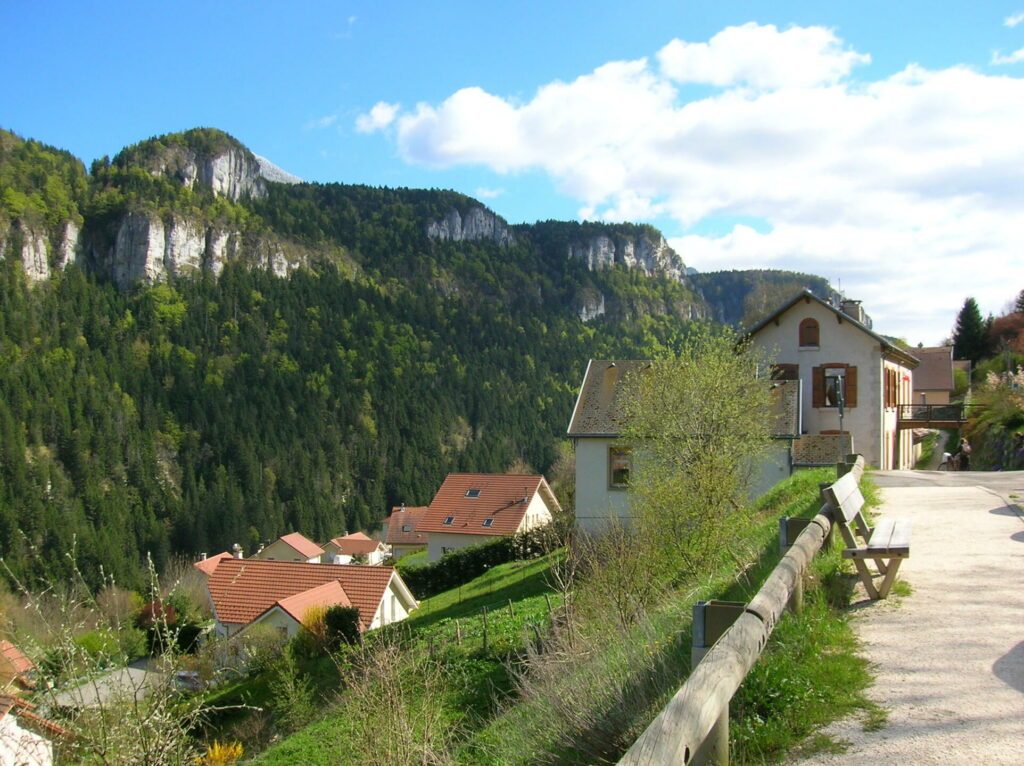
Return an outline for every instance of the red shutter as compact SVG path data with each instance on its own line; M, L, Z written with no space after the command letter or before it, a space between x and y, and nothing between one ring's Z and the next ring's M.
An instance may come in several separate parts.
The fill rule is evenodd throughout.
M857 368L854 366L847 366L846 371L846 383L845 402L846 406L851 408L857 406Z
M825 406L824 387L824 368L820 367L814 367L812 371L812 407L819 408Z

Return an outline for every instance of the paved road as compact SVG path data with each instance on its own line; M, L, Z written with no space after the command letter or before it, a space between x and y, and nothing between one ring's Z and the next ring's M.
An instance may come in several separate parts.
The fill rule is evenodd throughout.
M899 572L912 588L911 596L858 605L855 627L876 670L876 682L868 695L889 710L889 724L876 732L865 732L858 721L847 720L830 727L827 733L850 744L845 753L811 758L800 762L833 766L896 764L1024 764L1024 511L1024 472L987 473L979 472L947 473L918 471L872 473L883 494L882 513L913 519L912 555Z

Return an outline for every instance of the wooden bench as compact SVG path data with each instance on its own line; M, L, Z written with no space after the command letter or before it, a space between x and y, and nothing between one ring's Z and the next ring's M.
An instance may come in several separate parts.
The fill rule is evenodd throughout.
M868 524L862 512L864 498L859 488L857 477L852 473L848 473L824 490L825 498L833 510L833 521L839 528L845 544L843 556L852 560L870 598L875 599L885 599L895 581L900 564L910 555L911 521L906 519L881 519L873 529ZM870 559L884 578L879 588L874 585L873 576L866 563Z

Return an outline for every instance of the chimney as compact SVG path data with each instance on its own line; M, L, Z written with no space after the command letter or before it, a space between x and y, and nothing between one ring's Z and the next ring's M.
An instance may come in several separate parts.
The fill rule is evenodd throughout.
M840 311L848 316L864 325L870 329L873 323L864 310L861 304L862 302L858 300L843 299L840 304Z
M206 560L208 556L207 552L202 552L200 555L200 559L201 561L205 561Z
M406 508L406 506L404 502L402 502L399 509L400 512L405 512Z
M232 547L232 553L235 559L243 559L243 550L241 546L236 542Z

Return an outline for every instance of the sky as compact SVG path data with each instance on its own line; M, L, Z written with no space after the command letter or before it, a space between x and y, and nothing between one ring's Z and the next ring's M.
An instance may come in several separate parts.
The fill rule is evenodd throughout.
M984 312L999 314L1024 286L1024 0L974 2L842 0L827 2L662 1L366 2L51 2L0 0L0 65L6 73L0 127L69 150L88 163L148 137L200 126L225 129L255 152L307 181L455 189L475 197L512 223L557 219L648 222L658 227L687 264L697 269L782 268L822 275L849 297L862 300L878 331L930 346L948 338L965 297L975 297Z

